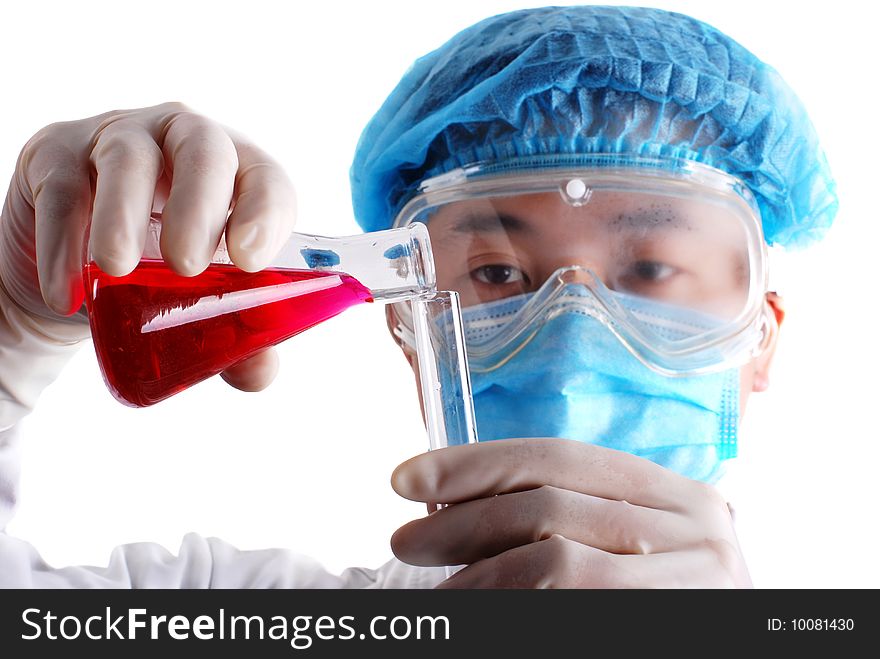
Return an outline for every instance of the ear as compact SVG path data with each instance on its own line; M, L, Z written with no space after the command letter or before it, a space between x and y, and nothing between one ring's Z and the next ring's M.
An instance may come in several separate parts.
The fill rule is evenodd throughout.
M767 314L767 331L762 348L762 352L753 362L754 372L752 382L752 392L762 392L769 388L769 373L777 343L779 331L785 316L784 306L782 298L776 292L767 292L765 299L765 303L771 312Z

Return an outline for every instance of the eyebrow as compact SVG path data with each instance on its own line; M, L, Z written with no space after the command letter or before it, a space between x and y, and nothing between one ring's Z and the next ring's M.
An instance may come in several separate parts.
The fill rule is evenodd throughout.
M530 234L534 233L534 227L529 223L513 215L506 213L493 213L487 214L471 213L457 220L452 228L452 232L465 234L503 232L508 233Z
M683 229L689 231L693 231L693 226L687 219L670 208L657 207L653 208L640 208L633 212L623 213L618 214L610 220L609 226L612 231L619 232L636 229L648 231L670 229Z
M650 232L674 229L692 231L694 227L687 219L670 207L642 207L633 211L620 213L608 219L606 225L610 231L618 233L639 231ZM503 233L525 236L535 235L536 229L535 225L511 213L490 213L470 212L457 220L451 227L451 234L465 235Z

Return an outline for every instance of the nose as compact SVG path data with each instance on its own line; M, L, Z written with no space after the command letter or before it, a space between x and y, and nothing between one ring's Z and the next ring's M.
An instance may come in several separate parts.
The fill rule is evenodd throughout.
M554 278L564 284L583 284L590 288L598 282L606 283L607 266L598 259L588 259L582 258L570 258L556 259L549 265L544 277L544 281Z
M536 296L542 302L550 303L558 310L562 310L572 305L582 311L588 311L590 315L603 305L595 306L598 300L607 298L606 294L607 289L602 281L592 270L578 266L565 266L554 272Z

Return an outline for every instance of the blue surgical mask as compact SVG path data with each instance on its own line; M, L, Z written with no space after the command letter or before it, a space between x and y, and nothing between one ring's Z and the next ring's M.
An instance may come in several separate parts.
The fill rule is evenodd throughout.
M549 314L532 338L512 357L492 370L472 369L471 376L478 433L480 441L516 437L562 437L622 450L651 460L688 478L713 483L723 474L723 461L736 456L739 409L739 369L734 367L717 373L673 378L651 370L630 353L611 331L590 314L570 305L563 313ZM463 309L463 319L467 341L485 341L525 304L532 295L528 294ZM659 331L670 332L669 307L624 294L615 293L623 306L647 316L656 310ZM686 328L704 320L696 315L676 321L675 327Z

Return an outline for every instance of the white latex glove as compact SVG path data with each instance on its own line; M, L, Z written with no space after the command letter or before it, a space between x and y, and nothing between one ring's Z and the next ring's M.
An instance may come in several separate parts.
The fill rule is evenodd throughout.
M512 439L445 448L418 456L398 466L392 478L393 489L408 499L452 504L399 528L392 538L393 553L402 561L421 566L469 564L439 586L449 588L492 588L515 587L595 588L750 587L751 583L734 531L730 510L715 488L684 477L647 460L620 451L570 440L544 438L540 439Z
M91 219L90 247L97 264L109 274L119 276L131 272L141 257L151 210L163 212L162 249L164 260L181 275L195 275L206 268L224 230L232 261L244 270L255 271L267 266L291 232L295 219L295 195L288 177L274 160L245 138L176 102L148 108L116 111L81 120L53 124L42 129L22 148L0 220L0 427L11 426L32 407L40 391L55 378L76 344L88 335L81 273L85 231ZM238 389L260 390L274 378L278 359L271 349L225 371L223 378Z

